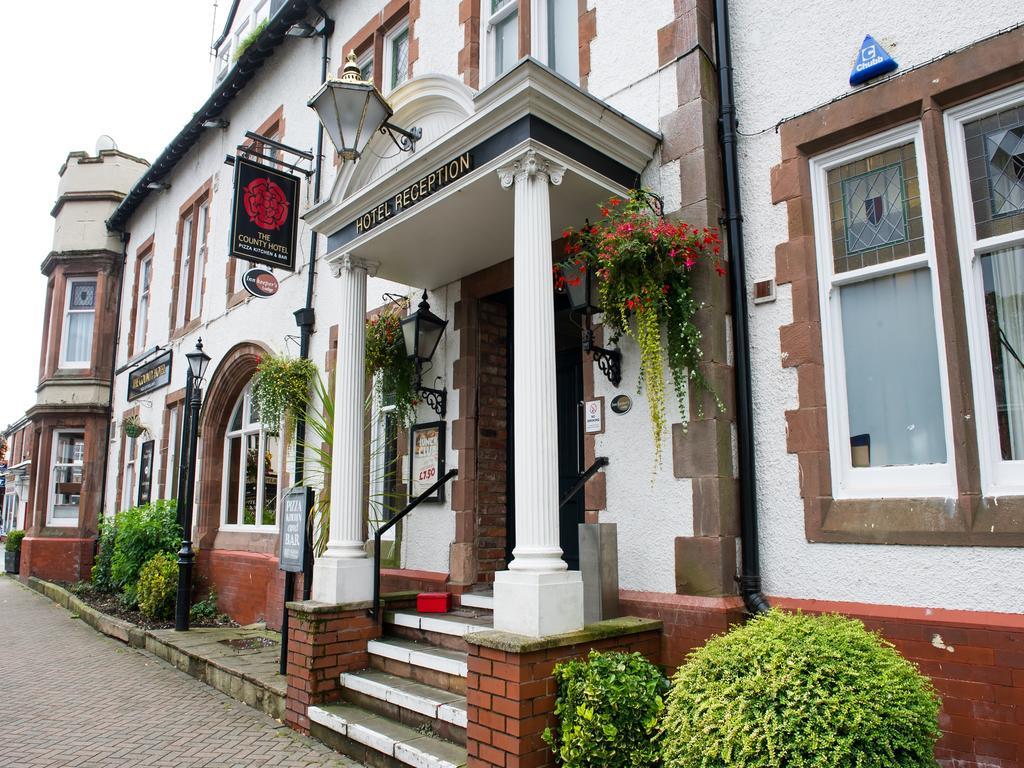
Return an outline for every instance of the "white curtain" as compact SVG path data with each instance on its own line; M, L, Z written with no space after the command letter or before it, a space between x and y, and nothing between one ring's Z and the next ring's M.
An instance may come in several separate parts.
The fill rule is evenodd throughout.
M1011 348L1018 358L1024 359L1024 247L1017 246L990 255L997 320L1002 342L1000 352L1002 357L1007 419L1009 426L1012 460L1024 459L1024 368L1005 345ZM997 355L993 349L993 360Z
M68 337L66 341L66 349L65 358L68 363L88 363L91 359L91 351L93 331L94 314L91 310L86 312L71 312L68 317Z

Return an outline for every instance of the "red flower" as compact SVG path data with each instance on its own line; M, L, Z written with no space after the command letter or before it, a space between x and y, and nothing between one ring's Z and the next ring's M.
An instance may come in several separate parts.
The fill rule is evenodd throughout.
M606 207L602 207L601 210L602 215L606 217L610 215L610 210Z
M726 272L725 268L719 263L718 262L715 266L715 267L716 272L721 276L725 276Z
M609 203L613 206L617 206L622 202L619 198L615 197L612 197L609 201Z

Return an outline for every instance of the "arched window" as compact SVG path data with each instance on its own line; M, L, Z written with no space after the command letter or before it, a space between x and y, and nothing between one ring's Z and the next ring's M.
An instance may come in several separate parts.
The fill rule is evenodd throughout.
M237 400L225 434L222 505L222 526L243 526L253 528L276 528L278 497L279 436L267 430L261 423L258 408L251 398L251 384L244 389Z

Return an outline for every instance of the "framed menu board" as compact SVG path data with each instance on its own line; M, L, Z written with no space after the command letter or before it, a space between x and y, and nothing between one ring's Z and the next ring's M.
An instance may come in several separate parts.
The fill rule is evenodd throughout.
M414 425L410 430L410 476L409 480L410 498L416 498L437 482L445 473L445 444L446 422L439 421ZM425 499L424 502L445 502L443 484L435 493Z

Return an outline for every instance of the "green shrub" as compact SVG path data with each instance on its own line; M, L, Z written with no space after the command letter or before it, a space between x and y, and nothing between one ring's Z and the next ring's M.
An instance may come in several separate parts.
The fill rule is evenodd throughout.
M116 585L113 580L112 573L112 561L114 553L117 531L117 516L103 517L99 525L98 550L91 573L92 584L96 590L106 593L112 593L116 591Z
M7 532L5 542L5 552L16 552L20 550L22 541L26 534L24 530L16 529Z
M111 565L111 578L115 586L123 591L130 601L134 600L136 587L142 567L156 554L161 552L172 554L177 552L181 544L181 530L176 519L176 503L172 500L160 500L144 506L132 508L119 514L117 520L117 528Z
M674 677L665 720L663 751L665 768L805 768L884 768L935 767L934 744L939 735L937 720L939 703L931 684L888 643L856 621L834 615L817 617L774 610L712 640L691 655Z
M573 768L631 768L635 766L653 766L658 765L660 724L668 682L657 668L638 653L629 654L617 652L601 653L592 650L587 661L575 660L557 665L553 673L559 690L554 711L559 720L556 730L546 729L543 738L552 748L559 764Z
M217 607L217 594L215 588L211 587L206 598L193 604L190 609L190 620L198 622L215 622L221 615Z
M136 592L139 609L143 615L155 619L167 618L173 613L178 577L178 566L176 557L166 552L159 552L146 562L140 572Z

